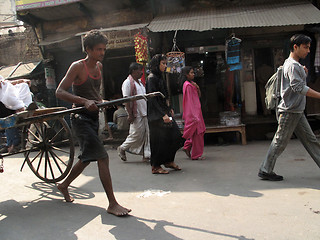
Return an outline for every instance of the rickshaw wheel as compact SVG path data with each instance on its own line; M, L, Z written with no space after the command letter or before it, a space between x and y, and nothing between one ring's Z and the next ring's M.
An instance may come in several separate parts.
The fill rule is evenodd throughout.
M72 134L70 128L64 118L59 118L57 119L34 123L23 127L22 134L22 143L26 150L24 154L25 156L25 160L31 169L38 178L48 183L54 183L62 180L67 176L72 166L74 158L74 153L75 149Z

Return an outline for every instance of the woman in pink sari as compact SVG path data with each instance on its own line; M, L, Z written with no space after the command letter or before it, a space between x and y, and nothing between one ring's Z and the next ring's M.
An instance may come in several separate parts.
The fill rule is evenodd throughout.
M205 125L202 114L200 99L201 93L198 85L193 81L195 76L193 68L189 66L187 66L182 69L181 80L184 81L183 88L183 118L185 122L183 138L187 139L186 140L183 149L189 158L190 156L192 160L201 160L205 158L203 156L204 142Z

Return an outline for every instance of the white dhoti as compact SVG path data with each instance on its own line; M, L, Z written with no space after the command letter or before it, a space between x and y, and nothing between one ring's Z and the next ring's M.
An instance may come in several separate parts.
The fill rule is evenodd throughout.
M145 117L136 117L133 123L131 124L130 125L129 134L126 139L122 144L120 148L130 153L138 155L143 155L145 159L146 158L150 158L151 154L150 146L149 131L148 121L147 116L143 116Z

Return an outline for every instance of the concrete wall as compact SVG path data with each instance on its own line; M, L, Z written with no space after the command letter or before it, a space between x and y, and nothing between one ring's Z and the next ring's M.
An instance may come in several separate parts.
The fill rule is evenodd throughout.
M42 28L42 34L44 39L56 39L63 38L70 35L94 29L107 28L117 26L128 25L140 23L146 23L152 21L152 14L149 12L139 13L133 10L128 9L124 9L116 12L100 15L95 16L93 19L85 18L76 18L68 19L68 21L64 20L56 21L44 22Z

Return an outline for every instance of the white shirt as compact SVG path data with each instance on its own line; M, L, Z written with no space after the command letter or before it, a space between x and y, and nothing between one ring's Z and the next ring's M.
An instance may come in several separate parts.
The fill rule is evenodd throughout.
M137 116L143 117L141 116L147 116L147 102L143 99L139 100L137 100ZM130 86L130 82L129 77L123 82L122 87L122 91L123 97L127 97L132 95L130 95L131 91ZM140 79L138 81L134 81L135 87L136 85L137 95L147 94L144 86Z

